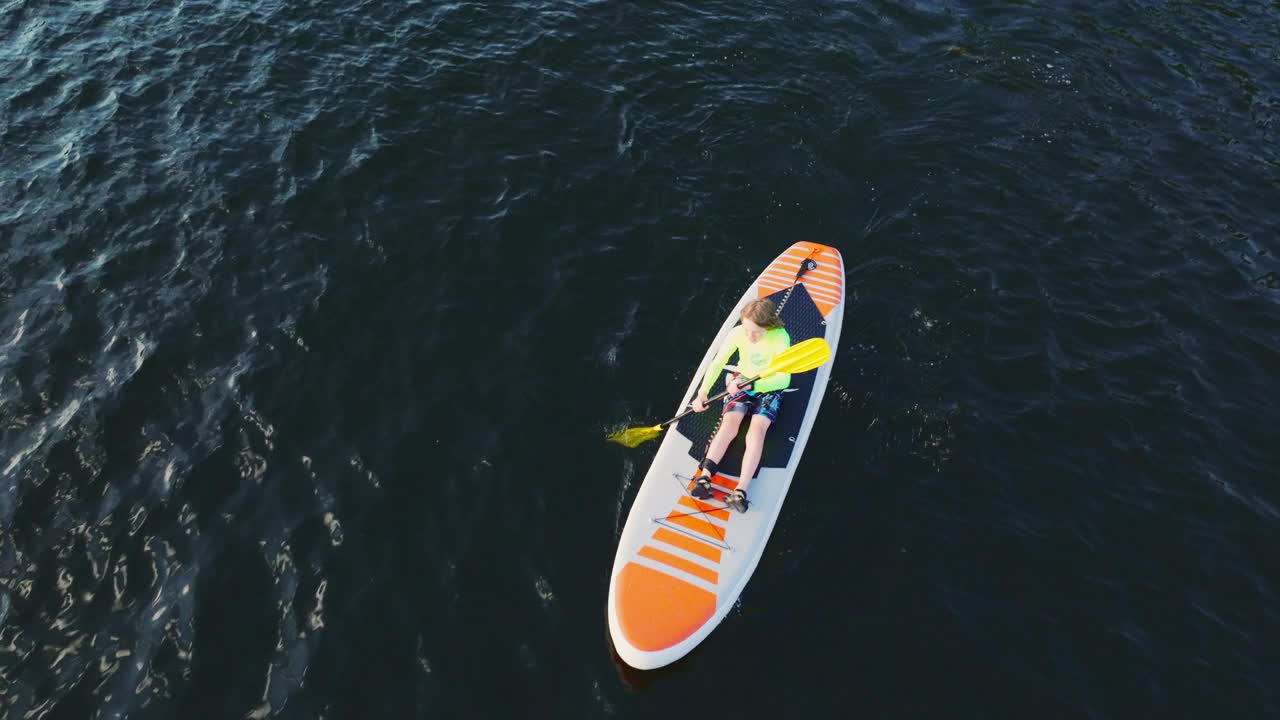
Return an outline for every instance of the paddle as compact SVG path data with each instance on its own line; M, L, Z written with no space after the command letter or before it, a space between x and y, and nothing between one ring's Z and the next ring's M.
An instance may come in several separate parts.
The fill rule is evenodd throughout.
M779 373L800 373L815 369L825 363L830 358L830 349L823 338L813 338L797 344L778 354L768 366L757 376L747 379L742 385L747 386L765 377ZM608 435L607 440L632 448L658 436L666 426L677 421L694 410L689 408L672 418L655 426L631 428ZM708 399L708 403L722 398L728 394L728 389Z

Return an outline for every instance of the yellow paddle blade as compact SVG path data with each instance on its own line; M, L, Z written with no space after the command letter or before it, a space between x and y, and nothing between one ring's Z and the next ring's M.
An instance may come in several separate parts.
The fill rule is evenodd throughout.
M642 427L626 429L612 434L607 437L607 440L614 442L629 448L634 448L643 443L653 439L660 435L663 429L663 425L657 425L650 427Z
M800 373L815 369L825 363L830 357L830 349L824 338L813 338L797 344L778 354L760 375L762 377L778 373Z

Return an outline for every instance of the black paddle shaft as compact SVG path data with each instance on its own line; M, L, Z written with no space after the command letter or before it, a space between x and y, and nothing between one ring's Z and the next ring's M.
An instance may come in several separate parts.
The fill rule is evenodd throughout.
M676 416L660 424L658 427L665 426L677 421L695 410L691 407ZM709 398L706 402L709 404L714 401L721 399L730 393L727 389ZM750 386L760 379L764 375L759 375L748 379L740 384L744 388Z

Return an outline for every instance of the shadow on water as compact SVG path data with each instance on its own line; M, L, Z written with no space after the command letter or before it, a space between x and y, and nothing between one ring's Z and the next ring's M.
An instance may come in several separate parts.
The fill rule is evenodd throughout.
M651 670L641 670L628 665L617 653L606 623L605 628L605 640L609 650L610 658L621 681L628 690L634 692L645 692L657 682L689 673L696 663L696 659L703 651L703 644L699 644L688 654L671 664Z

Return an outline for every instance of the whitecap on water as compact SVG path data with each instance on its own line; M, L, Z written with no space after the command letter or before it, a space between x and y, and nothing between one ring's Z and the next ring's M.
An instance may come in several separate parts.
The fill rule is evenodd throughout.
M539 597L545 605L550 603L555 599L549 582L544 576L538 576L535 580L535 589Z
M19 316L17 326L13 337L8 344L10 346L15 346L22 338L25 333L26 325L26 320L30 309L24 309Z
M331 545L335 547L342 545L343 541L343 536L342 525L332 512L326 512L323 519L324 525L329 531Z

